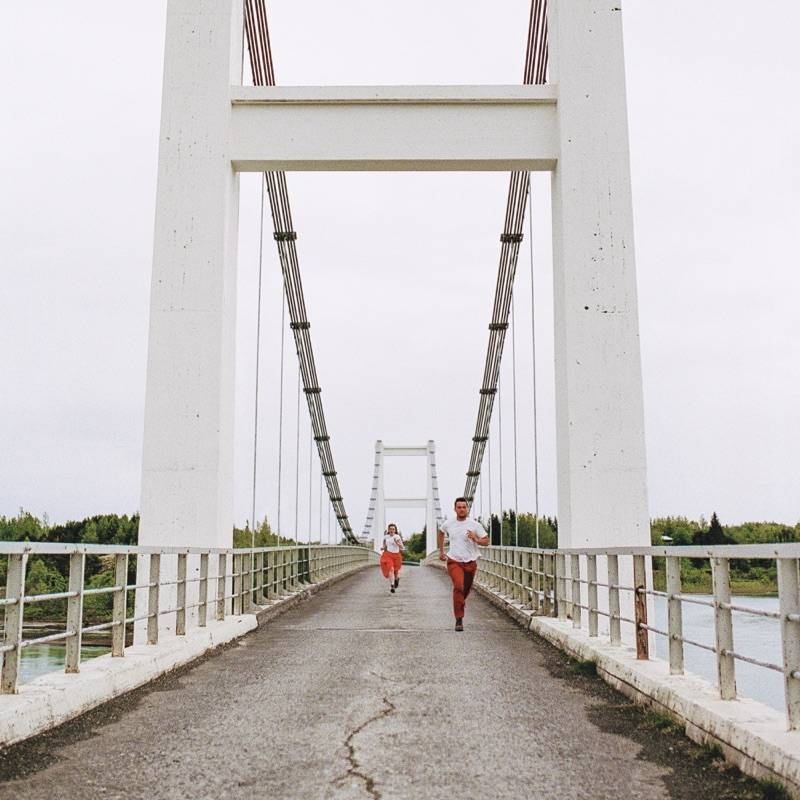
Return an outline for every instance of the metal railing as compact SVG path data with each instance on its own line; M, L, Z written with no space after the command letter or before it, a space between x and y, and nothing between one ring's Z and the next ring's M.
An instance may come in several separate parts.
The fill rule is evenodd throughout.
M784 545L746 545L550 550L492 546L485 549L478 563L477 582L539 615L552 616L564 621L571 619L573 627L586 629L590 637L599 636L599 618L608 619L607 635L611 645L622 645L622 624L632 627L638 659L650 659L649 633L667 639L670 675L684 675L684 645L711 651L716 657L718 695L724 700L736 699L736 663L743 662L783 674L788 730L800 730L800 544ZM778 611L758 609L731 600L731 561L737 559L757 560L776 564L778 591ZM747 656L734 649L734 613L778 620L780 627L782 663L778 664ZM683 604L705 605L713 610L714 644L710 645L684 637ZM712 594L709 600L682 593L682 559L700 560L711 566ZM663 597L666 602L667 630L661 630L648 622L648 597ZM666 591L658 591L647 585L654 556L665 561ZM631 608L632 616L626 616L620 611L623 604ZM621 567L623 575L629 575L629 586L620 582ZM605 568L600 577L598 563Z
M111 638L111 656L124 657L127 630L136 622L146 623L147 644L159 644L159 618L173 615L175 636L184 636L187 630L187 616L199 628L206 627L209 617L222 621L227 616L252 613L255 607L299 590L305 586L355 569L375 557L372 551L360 546L331 545L289 546L248 549L213 549L165 547L140 547L0 542L0 559L6 558L6 587L0 605L4 611L4 629L0 652L0 694L16 693L22 650L30 646L61 642L65 643L65 672L74 674L80 670L82 637L85 633L109 631ZM47 594L26 594L26 568L30 556L61 557L69 559L67 591ZM67 611L58 619L47 621L55 627L65 622L63 632L25 639L23 625L26 606L49 601L62 601ZM113 559L114 586L87 588L85 584L85 559L93 555ZM84 599L101 594L112 594L110 619L93 625L84 625ZM147 583L129 582L129 561L131 557L147 560ZM131 592L146 592L146 611L131 614ZM192 562L192 575L187 577L187 563Z

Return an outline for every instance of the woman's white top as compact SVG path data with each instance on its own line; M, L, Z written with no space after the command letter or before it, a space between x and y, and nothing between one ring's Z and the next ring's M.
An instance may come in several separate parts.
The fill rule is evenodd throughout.
M387 534L384 535L383 542L385 548L388 552L395 553L399 553L402 548L402 539L399 534Z

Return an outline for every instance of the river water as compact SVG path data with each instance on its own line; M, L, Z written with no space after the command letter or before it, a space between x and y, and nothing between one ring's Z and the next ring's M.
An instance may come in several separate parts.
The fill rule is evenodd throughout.
M734 651L742 655L779 665L783 665L779 620L733 611ZM785 711L784 696L784 679L781 673L736 660L735 664L737 695L757 700L781 712ZM714 647L713 608L683 602L682 615L683 619L684 637ZM685 670L700 676L716 684L716 661L715 654L690 645L684 645ZM738 596L732 599L735 604L767 611L778 611L778 597L750 597ZM655 628L667 630L666 609L666 598L655 597ZM665 637L656 635L656 656L668 660L668 644ZM699 599L710 600L710 595L693 595Z
M64 668L65 658L65 645L42 644L28 646L22 650L20 670L20 683L26 683L44 674ZM84 645L81 649L81 660L92 658L110 652L110 648L96 645Z
M779 621L734 611L734 649L738 653L776 664L782 663ZM741 696L753 698L780 711L784 711L784 684L782 674L737 660L736 665L737 692ZM64 668L64 647L56 645L37 645L23 649L22 654L20 683L25 683L45 673ZM683 603L684 637L713 647L714 643L713 609L709 607ZM714 654L686 644L684 649L685 669L716 683L716 663ZM778 599L773 597L736 597L734 603L763 610L778 611ZM655 627L666 631L666 599L655 597ZM82 659L90 658L109 652L109 648L95 645L82 647ZM656 635L656 656L667 660L667 643L664 637ZM695 595L700 599L711 599L704 595Z

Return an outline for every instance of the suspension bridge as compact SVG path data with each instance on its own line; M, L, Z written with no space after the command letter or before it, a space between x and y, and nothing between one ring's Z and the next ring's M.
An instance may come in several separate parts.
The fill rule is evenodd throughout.
M800 548L795 545L659 549L650 546L620 6L612 3L531 0L522 84L513 86L283 87L276 84L265 0L223 1L170 0L168 10L146 394L140 529L138 547L15 543L0 545L6 568L0 709L0 798L79 797L243 797L259 791L275 797L700 797L760 797L767 786L800 795ZM464 633L453 632L449 580L437 567L434 538L453 499L439 497L435 440L406 444L377 442L369 510L359 535L347 514L316 365L286 175L290 171L510 171L496 279L474 429L464 432L469 448L463 495L474 507L491 464L491 425L507 334L514 331L514 284L526 223L532 219L530 172L549 172L552 180L559 548L490 545L480 560ZM261 173L262 224L268 206L283 279L285 329L292 335L314 443L339 541L231 549L238 180L241 172ZM404 570L400 591L389 596L375 568L389 508L424 509L427 564ZM776 566L781 597L774 611L743 606L730 596L729 565L734 558L762 559ZM695 642L684 629L683 611L698 600L682 592L681 558L705 559L714 577L712 641ZM774 623L781 650L773 662L747 654L736 634L740 614ZM387 495L385 460L403 455L426 460L423 495ZM26 592L26 570L33 555L68 562L68 588L50 596ZM23 651L46 641L65 643L65 672L24 682L20 676ZM736 674L746 663L781 682L783 701L777 709L740 695ZM47 601L64 602L63 630L39 636L24 627L26 606ZM686 647L712 652L717 672L712 682L685 671ZM113 586L86 586L86 558L99 556L114 566ZM110 636L110 654L89 661L82 656L82 639L101 630ZM88 624L83 601L110 595L108 621ZM259 379L256 373L252 517L256 519ZM667 592L653 588L652 558L665 563ZM764 783L715 767L716 753ZM688 755L689 742L675 728L707 747L706 758ZM658 711L646 718L613 690ZM260 276L256 366L262 336ZM657 638L666 642L666 658L655 658Z

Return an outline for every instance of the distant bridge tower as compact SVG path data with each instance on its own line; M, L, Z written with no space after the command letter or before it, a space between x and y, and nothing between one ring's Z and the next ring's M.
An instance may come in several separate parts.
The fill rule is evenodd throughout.
M373 483L369 507L363 534L364 538L373 538L375 549L379 551L387 523L386 509L401 509L424 508L426 513L425 519L426 533L426 552L430 553L436 546L436 532L442 519L435 459L435 444L433 440L429 440L426 446L385 446L382 441L378 440L375 447L375 457ZM421 497L385 497L384 464L385 457L412 456L426 458L426 495Z

